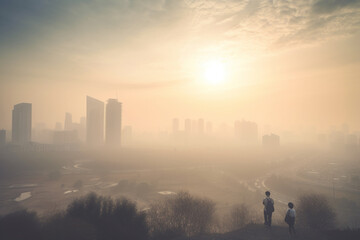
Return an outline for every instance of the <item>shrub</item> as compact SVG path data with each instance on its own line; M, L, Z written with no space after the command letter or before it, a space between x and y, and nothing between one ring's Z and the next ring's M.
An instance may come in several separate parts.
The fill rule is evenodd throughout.
M95 239L98 235L97 228L91 224L82 219L69 217L65 216L63 212L52 216L44 223L43 229L43 233L44 239L49 240L86 240Z
M166 200L153 205L151 207L148 214L148 219L150 228L152 235L158 239L168 239L172 237L183 236L192 236L208 232L210 232L214 220L215 204L210 200L191 196L188 192L181 192L176 195Z
M249 207L244 204L237 204L231 208L230 213L226 218L224 221L225 225L224 228L229 231L236 230L242 228L251 221L250 216L250 214L248 208Z
M300 197L298 203L296 207L297 214L297 218L300 223L311 228L321 230L330 229L334 228L336 216L326 197L322 195L316 194L308 194Z
M19 240L27 239L28 240L38 240L42 239L41 234L41 225L37 216L36 213L25 210L21 210L13 213L8 214L0 219L0 239Z
M64 218L75 220L83 223L90 224L96 229L97 239L136 239L138 240L147 239L148 235L148 227L147 229L145 214L137 211L135 203L132 202L126 199L119 199L115 201L108 197L103 197L99 196L94 193L91 193L86 196L72 202L68 207L65 214Z

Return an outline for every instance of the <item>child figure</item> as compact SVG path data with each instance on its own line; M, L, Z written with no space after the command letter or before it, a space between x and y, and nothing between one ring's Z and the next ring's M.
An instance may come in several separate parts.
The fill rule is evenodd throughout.
M295 230L294 226L295 224L296 212L294 208L294 204L291 202L289 202L288 205L289 209L288 209L285 217L285 221L289 226L289 230L290 236L295 236Z

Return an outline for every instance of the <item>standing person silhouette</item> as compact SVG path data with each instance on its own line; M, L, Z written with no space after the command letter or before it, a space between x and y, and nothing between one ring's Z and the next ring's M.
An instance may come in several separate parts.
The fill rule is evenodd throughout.
M270 192L268 191L265 192L266 197L263 201L264 209L264 225L271 227L272 215L272 214L274 211L274 201L271 197L270 199Z
M294 226L295 224L296 212L294 208L294 204L291 202L289 202L288 205L289 209L288 209L286 214L285 217L285 221L289 226L289 232L290 236L295 236L295 230Z

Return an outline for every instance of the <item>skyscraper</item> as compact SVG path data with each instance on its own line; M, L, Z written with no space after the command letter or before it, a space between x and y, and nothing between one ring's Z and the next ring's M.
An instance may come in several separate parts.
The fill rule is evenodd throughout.
M106 144L114 146L120 146L121 142L122 111L122 104L116 99L109 99L106 106Z
M87 96L86 122L86 131L87 137L86 135L87 142L89 145L96 146L103 144L104 136L104 103L96 99L89 96Z
M21 104L14 105L14 108L12 112L12 140L14 143L18 143L22 144L27 143L31 141L32 116L32 104L30 103L19 103Z
M270 135L264 135L262 138L262 142L263 146L268 147L276 147L280 145L280 137L278 135L272 134L268 134Z
M65 115L64 130L68 131L73 130L72 121L72 115L70 113L66 112Z

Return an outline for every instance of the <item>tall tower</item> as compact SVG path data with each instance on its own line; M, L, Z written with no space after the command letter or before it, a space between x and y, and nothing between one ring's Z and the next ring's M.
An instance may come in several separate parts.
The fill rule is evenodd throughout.
M120 146L121 142L122 116L122 103L118 102L118 100L116 99L109 99L106 106L106 144L109 145L116 146Z
M22 144L27 143L31 141L32 116L32 104L30 103L19 103L21 104L14 105L14 107L12 113L12 140L14 143L18 143Z
M64 130L68 130L67 131L73 130L72 121L72 115L70 113L66 112L65 115Z
M86 123L86 135L87 143L92 146L97 146L103 144L104 136L104 103L96 99L89 96L87 96Z

